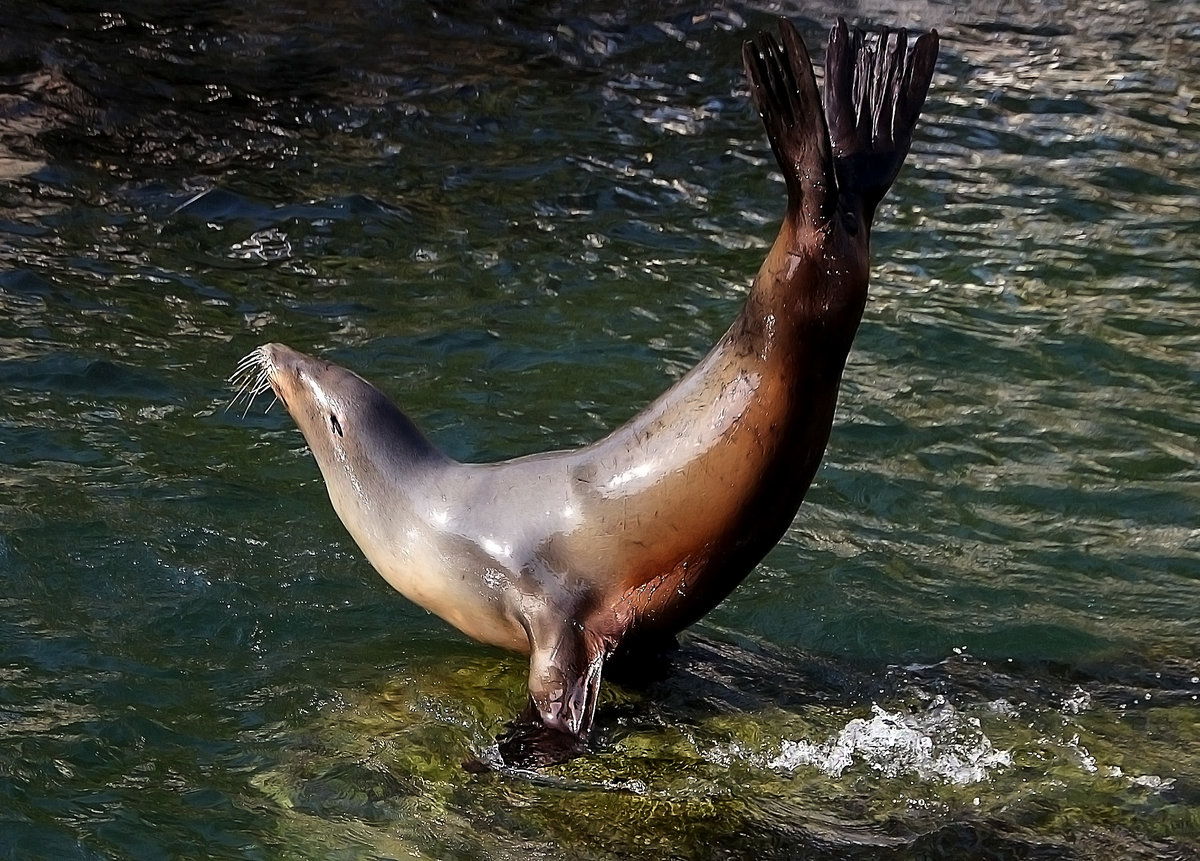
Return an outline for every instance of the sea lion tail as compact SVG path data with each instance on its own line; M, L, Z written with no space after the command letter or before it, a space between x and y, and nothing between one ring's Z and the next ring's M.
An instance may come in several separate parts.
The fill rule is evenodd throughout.
M931 81L938 50L938 34L932 30L921 35L909 49L906 30L882 29L873 40L856 28L852 33L840 17L829 35L823 110L808 52L791 22L781 18L779 24L782 47L766 32L743 45L743 59L751 85L751 93L788 188L789 206L808 222L820 226L838 210L859 215L868 228L879 203L897 175L910 146L912 134Z

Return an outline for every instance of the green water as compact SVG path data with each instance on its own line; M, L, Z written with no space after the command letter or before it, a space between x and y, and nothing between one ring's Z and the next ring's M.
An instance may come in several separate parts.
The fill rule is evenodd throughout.
M850 361L827 459L791 532L743 586L692 632L666 677L644 690L605 686L595 754L538 775L468 775L459 763L484 751L523 702L523 661L472 643L388 589L343 534L300 437L283 411L225 412L235 361L267 339L327 355L378 382L453 456L484 460L588 442L625 419L698 359L731 320L776 228L784 193L745 91L738 54L745 29L769 25L772 11L758 6L209 2L178 9L127 2L0 4L0 642L0 857L23 858L1083 858L1200 856L1200 409L1198 4L923 4L905 12L867 2L854 20L939 28L943 55L912 156L876 222L873 294ZM839 5L806 6L799 21L815 54Z

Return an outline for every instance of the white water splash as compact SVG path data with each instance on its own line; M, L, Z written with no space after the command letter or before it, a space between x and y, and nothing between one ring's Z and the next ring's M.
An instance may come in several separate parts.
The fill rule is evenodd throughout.
M912 715L887 711L873 704L871 719L853 719L835 738L816 744L806 741L784 741L778 756L768 764L773 768L792 771L804 766L815 767L833 777L839 776L858 760L888 777L912 773L923 779L937 779L960 785L984 781L989 769L1011 765L1012 757L1009 751L996 749L981 729L977 719L963 716L950 705L942 704L922 714Z
M1074 715L1091 709L1092 705L1091 695L1080 687L1076 686L1074 695L1063 699L1062 710L1064 714L1070 714Z

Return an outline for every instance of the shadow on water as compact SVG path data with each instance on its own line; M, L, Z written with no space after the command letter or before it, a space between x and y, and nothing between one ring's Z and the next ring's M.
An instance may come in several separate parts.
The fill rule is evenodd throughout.
M0 3L0 843L0 858L284 857L577 858L1193 858L1200 855L1197 466L1200 324L1195 297L1200 75L1196 3L1028 4L730 4L269 2ZM796 16L814 53L831 18L939 28L945 49L913 154L879 219L871 300L851 357L827 460L789 536L647 685L606 687L595 754L537 776L463 772L523 703L524 662L471 645L386 589L344 537L299 437L281 412L223 413L235 360L266 339L325 354L378 380L454 456L481 460L588 442L623 420L698 359L731 319L774 231L783 195L740 75L740 39L781 11Z

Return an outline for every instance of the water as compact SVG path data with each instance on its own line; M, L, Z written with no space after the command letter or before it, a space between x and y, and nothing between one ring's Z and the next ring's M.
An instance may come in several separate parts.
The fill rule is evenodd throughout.
M301 440L282 411L224 412L235 360L266 339L325 354L379 381L455 457L482 460L586 442L628 417L703 354L733 316L775 230L783 192L743 85L738 53L744 29L769 25L774 10L758 6L307 3L190 3L188 12L130 2L5 4L0 49L0 857L21 858L515 858L1196 857L1200 852L1200 574L1197 241L1200 179L1196 3L807 5L799 22L814 49L832 17L940 28L943 56L911 159L878 219L872 299L850 361L830 451L792 531L755 573L690 635L667 676L644 690L605 686L595 754L537 776L466 774L459 762L484 750L523 700L523 661L471 643L387 589L342 533Z

